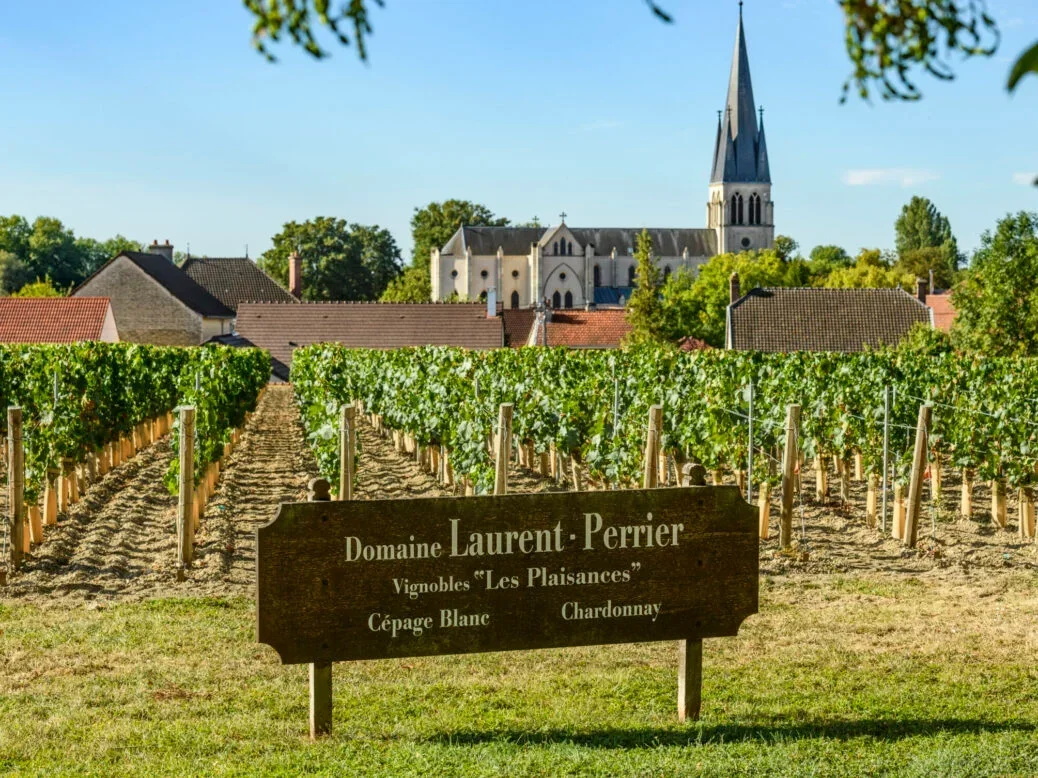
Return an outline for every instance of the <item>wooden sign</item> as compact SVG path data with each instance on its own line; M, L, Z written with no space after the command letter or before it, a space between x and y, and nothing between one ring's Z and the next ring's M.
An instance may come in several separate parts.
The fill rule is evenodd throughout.
M743 501L736 487L689 487L681 488L432 499L283 503L274 521L257 529L257 638L277 650L283 663L326 663L338 661L730 636L758 607L758 531L756 510Z

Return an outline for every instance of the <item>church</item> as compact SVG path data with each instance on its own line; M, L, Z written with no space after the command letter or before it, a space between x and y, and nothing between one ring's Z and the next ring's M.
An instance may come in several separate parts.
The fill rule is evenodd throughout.
M559 224L551 227L483 227L462 225L442 249L432 251L430 271L433 302L450 298L485 299L492 289L506 308L536 307L543 304L555 308L623 306L635 284L636 262L633 251L642 228L579 228L567 226L564 213ZM648 228L664 277L682 268L695 269L719 253L771 248L774 238L774 204L771 197L771 181L763 121L754 101L741 7L725 108L720 111L709 188L706 228Z

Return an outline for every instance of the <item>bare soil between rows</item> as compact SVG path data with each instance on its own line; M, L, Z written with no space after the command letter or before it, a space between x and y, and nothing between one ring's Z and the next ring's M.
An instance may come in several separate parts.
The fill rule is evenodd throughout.
M167 597L252 596L255 585L255 528L272 520L281 502L305 500L308 481L317 475L316 463L308 448L290 385L271 385L225 466L196 536L196 558L182 583L176 580L175 549L176 501L162 483L171 455L168 441L161 441L114 470L87 491L85 498L45 532L46 542L32 550L23 568L0 591L0 600L44 605L100 607L109 602ZM941 500L926 502L918 549L908 550L888 534L864 525L865 483L852 481L849 502L830 499L820 503L805 489L795 503L793 551L781 552L777 544L778 498L774 494L770 538L761 542L761 574L770 579L794 581L828 575L925 577L962 585L995 583L990 579L1038 572L1038 545L1019 539L1015 522L1015 497L1010 494L1010 527L996 528L986 510L990 497L986 484L975 485L973 517L959 518L957 474L947 472ZM391 438L381 438L364 421L358 426L362 452L359 460L357 499L380 499L461 496L460 487L447 488L419 467L412 456L395 451ZM517 493L566 490L568 485L512 465L508 490ZM803 474L805 487L815 481L810 471Z

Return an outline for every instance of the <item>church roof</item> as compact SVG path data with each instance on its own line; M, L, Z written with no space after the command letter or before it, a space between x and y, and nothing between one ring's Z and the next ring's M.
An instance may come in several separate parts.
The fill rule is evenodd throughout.
M711 183L728 182L747 182L770 183L770 172L762 123L758 128L756 105L754 99L741 9L725 108L721 115L718 138L716 142L711 179Z
M538 243L543 235L554 228L504 227L482 227L462 226L441 250L444 255L463 256L467 247L476 256L496 255L499 246L505 255L527 255L533 244ZM681 256L686 248L691 257L709 257L718 253L716 231L709 229L648 228L656 255L670 257ZM607 256L615 249L620 256L631 253L643 228L575 228L566 226L579 244L579 249L575 248L575 253L583 253L584 245L592 245L597 256Z

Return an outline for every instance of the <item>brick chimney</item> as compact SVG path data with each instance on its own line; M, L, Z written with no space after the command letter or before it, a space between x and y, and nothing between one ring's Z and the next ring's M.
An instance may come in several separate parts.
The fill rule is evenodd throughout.
M916 283L916 295L918 300L925 305L926 303L928 287L928 281L922 278L917 278Z
M730 304L734 303L741 297L740 288L740 281L737 273L733 272L730 277Z
M159 255L165 257L171 264L174 259L174 247L167 238L163 244L159 244L158 240L153 240L153 242L148 248L148 253Z
M289 257L289 292L298 299L301 299L302 289L302 259L297 252L292 252Z

